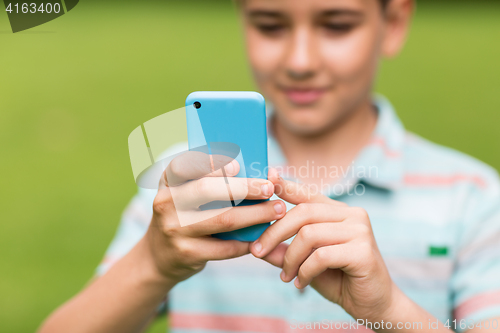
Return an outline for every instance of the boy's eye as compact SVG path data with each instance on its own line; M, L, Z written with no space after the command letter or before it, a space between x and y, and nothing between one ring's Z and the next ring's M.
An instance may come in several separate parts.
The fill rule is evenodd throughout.
M333 32L347 32L353 29L355 25L354 24L346 23L327 23L322 26L327 30Z
M281 24L257 24L256 27L258 30L265 34L274 34L279 32L285 29L285 26Z

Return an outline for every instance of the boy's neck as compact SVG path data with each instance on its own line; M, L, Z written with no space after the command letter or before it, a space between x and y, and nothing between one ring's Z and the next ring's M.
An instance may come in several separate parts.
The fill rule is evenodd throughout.
M273 128L274 134L280 145L287 160L287 166L293 170L297 171L301 167L308 166L309 169L314 166L314 178L312 170L307 173L310 175L307 180L297 174L290 176L300 178L305 183L310 183L319 185L336 181L340 177L331 177L332 173L330 171L332 167L338 168L340 176L342 171L346 171L361 150L369 141L376 125L377 119L377 114L373 106L371 99L367 99L364 103L351 112L338 123L331 125L329 130L323 132L322 134L314 136L305 136L295 133L287 128L274 117ZM326 167L327 173L318 167ZM318 173L323 175L318 177Z

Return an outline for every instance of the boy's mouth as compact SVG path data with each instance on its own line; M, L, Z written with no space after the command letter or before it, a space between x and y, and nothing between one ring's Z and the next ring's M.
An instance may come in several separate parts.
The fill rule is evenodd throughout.
M312 104L319 100L322 96L327 90L326 88L290 88L282 87L281 90L285 95L288 99L290 101L294 104L299 105L303 105Z

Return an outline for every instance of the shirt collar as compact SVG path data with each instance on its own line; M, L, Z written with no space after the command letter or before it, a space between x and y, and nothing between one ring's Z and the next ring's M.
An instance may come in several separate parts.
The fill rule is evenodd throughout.
M390 102L384 97L380 95L375 95L372 101L378 112L377 124L369 142L361 151L356 158L346 170L338 170L343 176L339 182L325 188L323 193L331 197L339 197L354 190L357 184L363 182L373 186L388 190L395 190L400 186L403 176L402 159L405 134L405 129L403 125ZM286 159L277 141L273 135L271 128L268 125L268 138L269 166L274 167L283 168L287 163ZM266 109L268 118L274 113L272 105L268 104Z

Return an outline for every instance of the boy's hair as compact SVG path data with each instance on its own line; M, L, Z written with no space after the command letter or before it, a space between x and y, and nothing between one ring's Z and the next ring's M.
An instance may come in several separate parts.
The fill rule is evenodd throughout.
M383 8L385 8L390 1L391 0L379 0L381 3Z
M386 8L388 4L391 0L379 0L379 1L384 9ZM239 3L242 1L240 0L234 0L235 3Z

